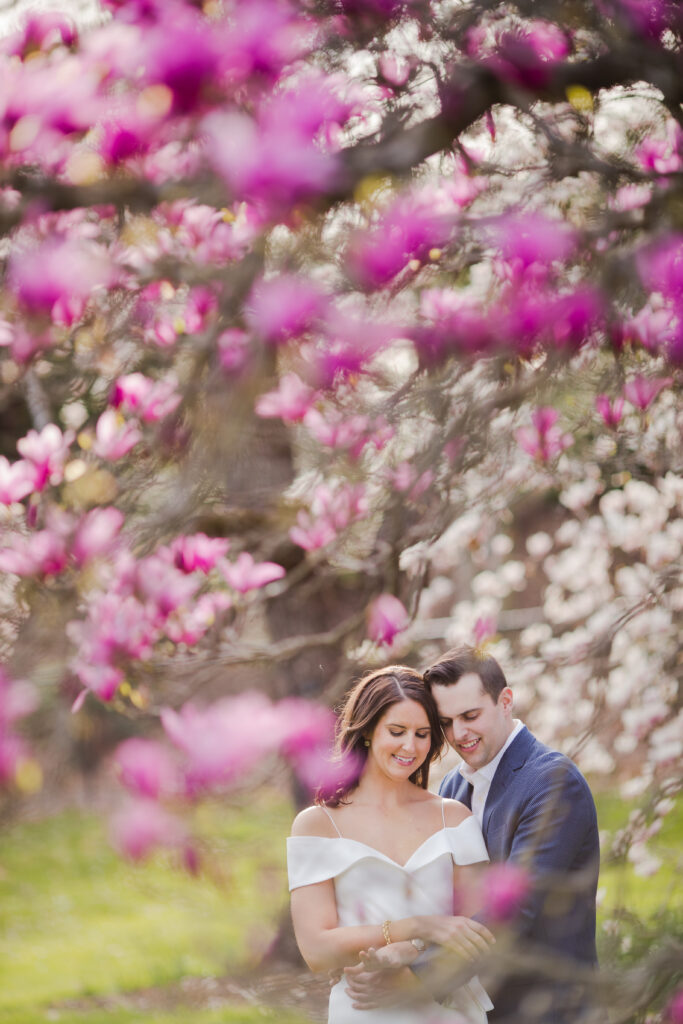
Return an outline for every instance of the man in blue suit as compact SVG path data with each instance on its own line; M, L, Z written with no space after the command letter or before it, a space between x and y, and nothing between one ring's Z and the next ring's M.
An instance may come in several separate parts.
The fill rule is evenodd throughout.
M512 718L513 694L497 661L468 646L450 650L423 674L437 701L448 741L463 762L444 777L439 794L465 803L480 821L491 862L512 862L527 871L532 886L513 923L519 939L514 948L527 959L537 957L538 966L500 978L498 989L490 992L496 1008L488 1015L491 1024L562 1024L581 1020L589 1004L583 982L597 963L595 937L599 844L595 805L586 781L571 759L541 744L522 723Z

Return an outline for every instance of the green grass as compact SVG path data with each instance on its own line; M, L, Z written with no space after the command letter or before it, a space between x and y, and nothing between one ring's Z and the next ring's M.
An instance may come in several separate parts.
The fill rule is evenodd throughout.
M258 1007L224 1007L220 1009L202 1010L185 1007L173 1012L142 1011L121 1009L85 1011L25 1010L11 1011L2 1017L3 1024L143 1024L216 1024L277 1024L307 1024L302 1017L279 1010L266 1011Z
M600 875L601 901L599 915L603 920L622 908L647 920L666 908L669 912L683 915L683 894L680 884L681 873L683 869L683 800L679 797L675 809L665 818L660 833L647 844L653 853L662 860L662 865L655 875L648 877L639 876L628 861L615 863L604 863ZM612 794L602 794L597 799L599 829L611 834L625 826L631 807Z
M78 996L106 994L169 983L186 975L214 975L245 967L257 959L274 935L275 921L286 899L283 838L292 815L285 800L264 794L250 812L226 809L203 809L201 824L211 835L212 854L208 866L213 879L190 877L162 859L140 866L124 863L109 846L102 821L73 811L40 822L15 826L0 841L0 1020L7 1021L9 1012Z

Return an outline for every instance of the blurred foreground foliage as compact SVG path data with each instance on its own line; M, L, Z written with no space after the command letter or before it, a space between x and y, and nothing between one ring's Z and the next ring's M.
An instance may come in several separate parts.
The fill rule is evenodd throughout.
M73 810L42 821L17 824L0 841L0 1016L4 1024L32 1024L52 1020L67 1024L130 1024L144 1016L145 1024L164 1024L192 1020L192 1024L241 1024L270 1019L292 1024L302 1019L279 1009L271 1018L266 1007L179 1008L173 1012L87 1005L90 1000L148 988L163 990L189 976L243 975L255 968L273 938L286 897L284 849L292 808L277 790L260 790L245 807L203 807L200 824L207 846L206 875L198 879L185 876L162 856L137 867L123 861L110 849L101 819ZM600 940L601 962L605 968L631 967L666 939L683 938L683 899L679 885L683 839L683 805L679 802L653 844L663 867L652 877L639 877L629 862L605 864L601 873ZM600 826L608 833L622 824L630 808L608 793L598 799ZM74 999L85 1000L83 1008L59 1004Z

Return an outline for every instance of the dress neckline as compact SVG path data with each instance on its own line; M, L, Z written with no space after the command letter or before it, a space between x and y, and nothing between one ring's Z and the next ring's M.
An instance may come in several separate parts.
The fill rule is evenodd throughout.
M440 836L449 831L454 831L458 829L473 816L469 816L455 826L445 826L430 835L413 851L405 862L401 863L377 848L367 843L340 835L331 837L319 836L308 836L290 837L290 839L319 840L329 843L351 843L369 850L377 856L401 870L405 870L411 862L423 848L435 838Z

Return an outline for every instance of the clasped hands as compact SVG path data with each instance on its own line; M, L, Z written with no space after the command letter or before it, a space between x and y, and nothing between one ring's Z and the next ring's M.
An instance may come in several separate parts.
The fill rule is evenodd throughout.
M431 994L409 968L420 954L411 942L405 941L360 951L358 964L344 968L343 975L355 1009L371 1009L394 1004L407 998L430 998ZM420 935L427 943L433 944L457 959L459 967L473 963L488 951L495 942L495 937L484 925L467 917L430 915L417 919ZM333 980L339 980L339 974Z

